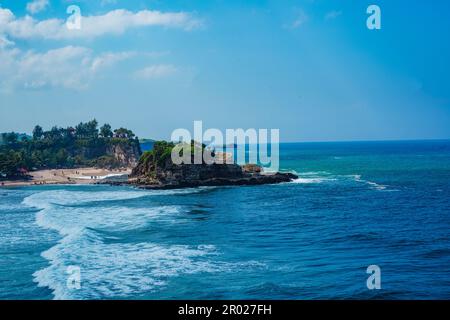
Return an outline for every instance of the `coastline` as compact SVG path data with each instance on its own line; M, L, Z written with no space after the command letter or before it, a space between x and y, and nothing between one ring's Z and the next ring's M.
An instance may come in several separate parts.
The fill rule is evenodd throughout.
M27 178L21 179L0 181L0 187L18 187L23 186L46 185L69 184L94 184L109 178L118 176L129 175L131 172L131 168L110 170L91 167L84 167L86 168L66 169L55 169L41 170L29 172Z

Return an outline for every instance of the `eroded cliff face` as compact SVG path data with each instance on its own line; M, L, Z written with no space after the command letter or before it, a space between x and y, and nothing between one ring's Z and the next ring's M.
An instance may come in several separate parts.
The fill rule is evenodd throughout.
M119 141L117 142L111 142L107 144L103 143L104 144L98 143L97 145L93 145L82 147L72 152L72 157L81 156L85 159L92 161L92 165L99 167L123 167L132 168L136 166L142 154L138 141Z
M113 144L107 147L106 154L112 156L115 160L119 162L121 166L126 167L133 167L137 166L139 159L141 155L141 150L138 143L136 144Z

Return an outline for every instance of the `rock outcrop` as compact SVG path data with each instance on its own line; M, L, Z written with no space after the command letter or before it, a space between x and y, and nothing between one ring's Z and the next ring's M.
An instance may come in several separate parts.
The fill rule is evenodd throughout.
M244 185L253 185L272 184L285 182L289 182L299 177L290 173L285 173L265 174L260 166L252 165L240 166L236 164L183 164L177 165L172 162L170 155L166 150L158 155L153 152L144 153L139 162L130 175L128 183L147 189L169 189L190 187L207 186Z
M133 144L129 143L127 144L121 143L123 144L112 144L107 147L105 154L112 156L122 167L135 167L138 163L139 159L141 155L141 151L138 143Z

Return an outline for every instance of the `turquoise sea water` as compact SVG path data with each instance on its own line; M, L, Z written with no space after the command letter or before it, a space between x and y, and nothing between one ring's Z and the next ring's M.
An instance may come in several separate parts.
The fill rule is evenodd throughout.
M291 183L267 186L202 188L166 191L147 191L124 187L94 186L46 186L0 189L0 299L306 299L340 299L344 298L413 299L450 298L450 141L429 141L425 142L373 142L282 144L281 149L281 165L283 170L297 172L301 178ZM381 268L381 290L368 290L366 286L366 267L376 264ZM80 268L81 288L76 289L67 286L69 266Z

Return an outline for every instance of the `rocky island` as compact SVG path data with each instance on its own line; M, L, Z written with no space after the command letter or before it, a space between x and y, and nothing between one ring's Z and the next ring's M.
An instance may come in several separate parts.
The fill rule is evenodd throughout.
M291 173L285 173L265 174L260 166L252 164L241 166L237 164L174 164L171 158L171 154L174 144L167 142L161 141L155 143L153 150L144 153L129 177L128 184L147 189L170 189L191 187L208 186L247 185L253 185L272 184L289 182L299 177Z

